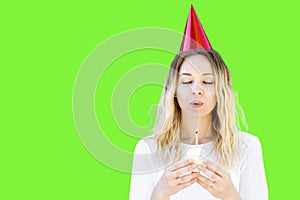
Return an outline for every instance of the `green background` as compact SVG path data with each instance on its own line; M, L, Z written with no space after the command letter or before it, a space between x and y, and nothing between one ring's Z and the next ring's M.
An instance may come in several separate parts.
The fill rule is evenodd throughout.
M220 52L232 72L234 89L238 91L240 103L244 109L251 133L259 136L262 143L270 195L270 199L295 199L297 195L299 175L298 170L298 151L300 138L298 129L299 95L297 94L299 82L299 27L299 6L297 1L258 1L212 1L206 0L192 1L156 0L146 1L135 1L86 1L82 2L68 1L17 1L0 3L1 35L0 39L1 55L0 79L1 97L0 147L1 151L1 171L0 178L1 186L0 199L128 199L130 174L116 171L105 166L98 161L85 149L80 140L74 124L72 110L72 94L77 72L86 57L96 46L111 36L130 29L146 27L161 27L183 32L190 5L192 2L214 48ZM161 87L145 87L133 95L129 109L135 122L142 125L149 123L149 118L145 115L150 105L158 102ZM117 130L109 136L113 142L122 148L132 151L137 140L123 135ZM154 53L152 58L146 51L140 56L134 56L140 63L153 61L168 64L172 59L171 55L161 56ZM141 102L149 92L155 93L145 103ZM102 105L96 105L99 114ZM110 78L116 80L121 73ZM134 67L136 62L132 62L130 66ZM107 87L108 94L111 87ZM130 64L130 60L125 61Z

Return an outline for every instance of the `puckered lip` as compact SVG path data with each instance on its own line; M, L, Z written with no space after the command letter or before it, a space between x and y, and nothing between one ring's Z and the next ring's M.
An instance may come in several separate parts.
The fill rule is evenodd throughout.
M193 101L189 104L194 105L198 106L196 105L201 106L204 104L202 101L198 100L195 100Z

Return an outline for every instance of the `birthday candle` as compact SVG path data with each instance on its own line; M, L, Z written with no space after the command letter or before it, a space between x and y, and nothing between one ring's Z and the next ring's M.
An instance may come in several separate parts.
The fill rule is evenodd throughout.
M198 145L198 130L196 130L195 137L195 145Z

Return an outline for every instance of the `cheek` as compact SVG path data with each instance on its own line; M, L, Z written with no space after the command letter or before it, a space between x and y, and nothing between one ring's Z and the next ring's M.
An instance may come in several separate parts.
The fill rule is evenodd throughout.
M217 100L216 94L214 92L211 97L211 101L213 105L215 105L217 101L216 98Z
M206 89L208 90L206 91L210 99L216 99L216 95L215 88L214 87L210 87Z
M176 90L176 94L178 103L181 108L182 108L183 104L188 100L186 98L189 96L187 95L188 93L187 89L181 86L178 86Z
M216 94L214 90L210 91L208 98L207 96L209 105L210 108L208 109L213 109L215 107L217 100Z
M187 94L190 94L191 90L188 86L178 86L176 90L177 97L178 96L180 96L182 98L187 96Z

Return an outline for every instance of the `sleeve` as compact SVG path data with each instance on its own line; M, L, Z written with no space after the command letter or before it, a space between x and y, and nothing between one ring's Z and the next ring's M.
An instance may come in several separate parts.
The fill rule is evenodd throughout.
M241 167L240 187L239 188L240 192L241 200L268 200L268 190L265 172L264 168L262 150L260 142L257 137L253 137L246 148L245 153Z
M154 186L154 177L153 173L151 169L152 165L151 156L152 152L151 152L148 144L142 139L137 144L134 151L134 156L133 160L131 177L130 188L130 194L129 199L132 200L150 200Z

